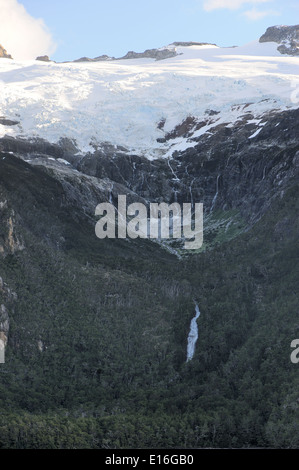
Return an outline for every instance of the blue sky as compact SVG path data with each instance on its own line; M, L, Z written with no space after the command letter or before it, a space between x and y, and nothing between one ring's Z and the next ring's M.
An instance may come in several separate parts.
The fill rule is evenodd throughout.
M24 30L32 33L37 29L41 35L32 40L32 54L39 48L39 54L51 53L51 58L58 61L71 60L84 56L93 57L106 54L117 57L124 55L128 50L142 51L148 48L160 47L175 41L186 41L190 40L216 43L221 46L241 45L260 37L268 26L279 24L299 24L299 4L298 0L148 0L0 0L0 7L3 2L18 10L18 15L22 13L29 23L26 30L26 25L16 28L20 33L19 40L24 42ZM4 34L1 38L1 19L0 21L0 41L9 50ZM8 43L18 49L7 31ZM6 28L14 29L14 25L6 22ZM35 21L43 18L43 23ZM32 18L32 28L29 24Z

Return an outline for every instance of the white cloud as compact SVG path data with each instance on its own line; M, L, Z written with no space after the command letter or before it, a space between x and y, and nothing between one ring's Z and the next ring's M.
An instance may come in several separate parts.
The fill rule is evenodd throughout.
M210 11L218 9L225 9L236 10L242 7L243 5L248 4L255 4L266 3L271 1L273 0L205 0L203 4L203 7L205 11Z
M278 16L281 14L277 11L271 10L263 11L259 11L254 8L251 8L253 9L243 12L242 14L248 18L249 20L256 21L261 19L267 16Z
M15 59L34 59L39 55L52 54L56 48L51 35L43 20L34 18L28 13L23 5L17 0L0 0L0 43Z

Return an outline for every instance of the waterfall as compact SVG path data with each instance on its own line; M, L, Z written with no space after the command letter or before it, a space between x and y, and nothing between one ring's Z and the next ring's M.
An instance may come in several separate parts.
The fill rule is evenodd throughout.
M5 362L5 344L3 340L1 338L0 341L0 364L4 364Z
M193 209L193 199L192 190L192 186L194 182L195 178L193 178L193 179L189 186L190 198L191 206Z
M216 192L214 197L212 203L211 207L210 212L212 212L214 208L218 195L219 185L219 181L220 175L217 176L216 187Z
M198 338L198 332L197 319L199 318L200 314L199 308L197 304L196 303L195 310L195 315L192 319L190 325L190 329L188 337L187 352L187 358L186 362L187 362L193 358L195 350L195 346Z
M113 204L113 199L112 194L114 186L114 183L112 183L109 193L109 203Z
M170 164L169 158L168 160L168 165L174 177L173 179L176 181L180 181L173 169Z

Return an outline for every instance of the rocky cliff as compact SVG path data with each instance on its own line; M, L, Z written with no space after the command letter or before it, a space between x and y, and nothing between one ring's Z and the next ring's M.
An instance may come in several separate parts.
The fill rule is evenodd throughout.
M98 62L114 60L121 60L134 59L149 58L157 60L161 60L173 57L175 57L177 54L175 47L166 47L159 49L149 49L141 53L133 52L135 51L130 51L124 56L119 58L111 57L107 55L102 55L95 58L83 57L72 62Z
M7 52L0 43L0 58L5 58L12 59L12 56L9 54Z
M299 166L298 130L299 110L264 115L264 124L258 128L258 133L252 138L256 125L246 120L228 128L223 125L216 126L210 134L201 136L196 146L181 152L176 152L171 160L161 159L150 161L146 157L135 155L128 155L121 150L108 145L100 150L78 157L76 148L66 138L58 145L53 145L38 139L30 142L5 137L0 140L0 145L3 151L10 151L29 161L31 165L43 165L47 168L55 168L56 175L76 181L79 174L92 177L89 184L97 186L99 181L106 188L102 197L116 202L118 194L131 194L147 203L154 202L203 202L206 219L213 211L218 210L220 218L219 225L210 230L209 223L206 227L207 239L211 245L224 230L223 221L231 222L231 229L238 226L240 230L226 231L226 238L235 235L256 223L269 208L274 200L298 178ZM96 197L89 199L87 210L91 215L96 204ZM180 128L188 133L188 124L182 124ZM81 205L80 195L76 195L77 205Z
M275 42L279 44L277 50L282 54L292 55L296 56L299 55L299 25L291 26L286 26L283 25L279 26L275 26L269 27L259 40L261 43L266 42Z

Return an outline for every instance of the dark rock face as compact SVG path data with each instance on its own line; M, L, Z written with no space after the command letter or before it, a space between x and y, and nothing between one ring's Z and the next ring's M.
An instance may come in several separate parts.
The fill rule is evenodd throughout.
M19 121L15 121L13 120L7 119L4 117L0 117L0 124L6 126L11 126L19 124Z
M250 139L256 128L246 122L230 128L221 125L217 127L212 135L203 135L199 140L197 146L175 154L171 160L160 160L150 161L143 157L125 154L121 152L106 152L100 151L84 156L76 166L79 171L101 179L106 178L124 186L148 201L187 202L203 202L207 214L213 209L227 210L238 209L249 223L256 221L267 209L274 194L284 190L299 173L298 158L299 153L298 130L299 109L265 117L268 121L254 139Z
M161 60L169 58L174 57L178 55L175 49L176 48L172 49L164 48L166 49L151 49L147 50L142 53L137 53L133 51L129 51L126 55L120 58L118 60L129 59L148 58L152 58L157 60Z
M269 27L259 40L260 43L267 42L275 42L279 44L278 51L283 54L294 55L299 55L299 25L291 26L285 26L277 26Z
M46 55L42 56L38 56L36 59L36 60L46 62L50 62L50 60L48 56Z
M125 56L119 58L111 57L107 55L102 55L95 58L83 57L79 59L74 60L73 62L98 62L102 61L121 60L134 59L147 58L151 58L157 60L163 60L169 58L174 57L178 55L175 48L166 48L162 49L150 49L143 52L139 53L133 51L129 51Z
M87 57L82 57L73 61L74 62L92 62L95 60Z
M119 58L111 57L107 55L102 55L92 59L87 57L83 57L72 62L95 62L115 60L137 59L142 58L150 58L158 60L161 60L169 58L174 57L178 55L175 48L154 49L150 49L143 52L139 53L133 51L129 51L125 56Z
M12 56L9 54L7 52L0 43L0 58L5 58L12 59Z
M6 203L2 202L0 206L0 220L1 224L0 247L0 256L4 257L10 254L13 254L19 251L21 251L25 248L24 243L21 236L17 233L16 226L16 220L15 213L13 209L8 209Z
M93 59L96 61L105 61L114 59L114 57L110 57L110 56L104 54L104 55L99 56Z
M18 138L18 139L8 136L0 139L0 150L8 152L14 152L20 154L24 156L37 154L41 154L58 158L64 158L64 153L63 146L56 144L52 144L42 139L38 138L30 141L25 139Z
M17 295L10 289L0 276L0 338L6 347L8 339L10 327L10 312L14 313L14 304L17 299Z
M299 41L291 41L290 45L288 48L285 44L281 45L277 48L280 53L283 54L291 55L295 56L299 55Z
M280 43L284 40L289 39L299 39L299 25L291 26L285 26L281 25L283 26L274 26L267 28L266 32L262 35L259 41L262 42L275 42Z
M123 149L108 145L91 153L80 155L74 142L64 139L54 145L40 139L31 142L7 137L0 139L0 148L4 151L11 151L26 159L30 158L31 164L42 165L53 168L56 172L65 175L74 180L74 170L89 177L89 186L101 182L104 188L102 197L117 202L117 194L130 194L132 199L143 200L147 202L203 202L206 215L216 209L223 211L237 210L249 226L257 221L268 209L273 199L283 192L299 174L299 136L298 131L299 109L264 116L264 124L257 135L252 138L257 129L256 125L245 120L230 127L222 124L212 129L210 133L199 136L197 145L182 152L174 152L172 159L159 159L151 161L142 156L126 154ZM175 129L169 139L181 135L188 135L192 128L202 125L191 118ZM59 159L67 160L71 165L63 164ZM72 198L79 199L78 195ZM92 198L93 203L97 202Z
M177 138L178 137L191 137L193 132L208 124L210 122L206 121L198 122L198 120L192 116L188 116L183 122L175 126L175 128L170 132L166 133L164 139L156 139L159 141L166 141Z
M198 42L189 41L185 42L173 42L172 45L179 47L179 46L183 47L198 46L211 45L216 46L216 44L212 43Z
M92 62L107 61L115 59L106 55L102 55L92 59L87 57L83 57L79 59L74 60L73 62Z
M130 51L124 56L119 58L111 57L107 55L102 55L94 58L84 57L75 60L72 62L96 62L100 61L121 60L134 59L145 58L149 58L157 60L162 60L174 57L179 55L176 50L177 46L185 47L196 46L211 45L216 46L216 44L207 43L203 42L198 42L189 41L185 42L175 42L169 45L173 47L167 47L159 49L155 48L146 50L140 53L134 51Z

